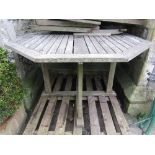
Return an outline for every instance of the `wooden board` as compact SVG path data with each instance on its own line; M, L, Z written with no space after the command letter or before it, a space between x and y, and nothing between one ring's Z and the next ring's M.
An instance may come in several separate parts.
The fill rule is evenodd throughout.
M59 20L55 20L41 19L37 19L36 22L37 25L44 26L50 26L48 25L52 26L50 25L54 26L69 27L80 27L91 28L97 25L92 24L88 23L90 24L85 23L81 23L69 21Z
M56 31L63 32L89 32L93 29L90 28L86 28L74 27L62 27L58 26L60 27L56 26L40 26L34 25L30 28L33 30L38 31L53 31L58 32Z
M69 21L75 22L88 24L101 25L101 22L92 20L88 20L80 19L66 19Z
M96 106L95 100L93 96L88 96L88 104L89 110L90 122L91 134L94 135L99 135L100 133L100 127L98 117ZM86 86L87 90L91 90L93 89L91 79L90 77L86 77Z

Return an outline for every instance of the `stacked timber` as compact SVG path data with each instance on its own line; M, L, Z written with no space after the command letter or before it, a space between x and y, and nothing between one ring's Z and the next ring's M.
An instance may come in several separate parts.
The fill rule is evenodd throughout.
M36 19L34 25L32 25L31 29L38 31L45 31L62 32L68 32L77 33L75 32L86 33L86 32L88 33L92 32L94 30L99 30L101 23L100 21L90 20L72 19L60 20L44 19L38 19L37 21Z
M63 19L63 20L58 19L52 20L54 19L38 19L36 20L35 20L33 25L31 27L32 30L39 31L57 32L65 32L74 33L74 35L101 35L110 36L110 35L123 33L127 29L100 29L101 21L97 20L93 20L79 19Z

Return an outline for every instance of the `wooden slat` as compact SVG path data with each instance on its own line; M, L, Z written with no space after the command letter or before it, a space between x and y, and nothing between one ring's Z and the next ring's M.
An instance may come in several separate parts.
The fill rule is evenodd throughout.
M73 35L69 35L69 36L66 48L65 53L66 54L72 54L73 52Z
M106 132L109 136L110 135L116 134L116 130L112 119L110 111L108 105L106 97L100 96L99 95L99 100L101 108L104 121Z
M87 28L75 27L68 27L54 26L39 26L35 25L31 27L32 30L41 31L53 31L57 32L55 31L64 32L90 32L91 30L91 28Z
M45 44L46 46L48 42L52 39L54 35L48 35L48 36L43 42L38 45L35 49L36 50L39 52L42 50L43 50L43 49L45 46Z
M113 62L113 63L110 64L110 68L108 77L107 88L106 92L112 92L113 85L115 72L116 68L116 66L117 64Z
M37 133L38 135L43 134L41 135L45 134L48 134L48 132L50 125L54 110L57 99L57 97L52 97L49 101L48 105L45 112L40 125Z
M31 47L31 45L35 44L37 41L43 37L43 35L37 35L30 41L25 43L24 46L25 47L29 47L27 48Z
M49 129L53 114L56 103L56 102L58 98L54 96L52 96L49 101L45 112L40 124L39 129L38 128L37 134L48 134L48 129ZM53 75L51 81L51 85L53 85L56 77L57 76ZM56 87L55 89L57 90Z
M125 44L130 47L134 46L133 45L132 43L128 42L128 41L121 38L120 35L114 35L113 38L115 38L123 43L124 41L124 45Z
M38 46L45 40L47 39L48 35L43 35L43 37L38 40L38 41L34 43L30 46L29 47L30 49L34 49Z
M64 35L60 35L54 43L48 52L48 53L53 54L51 53L56 53L56 52L58 48L61 43L62 39L63 39Z
M43 98L41 95L41 97L35 108L29 121L25 129L23 134L27 135L32 134L34 134L36 128L42 112L47 100L47 98L43 96Z
M116 118L117 120L122 134L127 134L127 133L129 129L128 124L121 109L121 108L117 99L115 96L111 96L109 97L114 111L116 116Z
M96 135L100 134L100 127L98 117L96 106L94 97L92 96L88 96L88 105L89 109L90 123L91 133L92 135ZM93 90L91 79L88 77L86 77L86 89L89 90Z
M114 40L110 38L110 35L109 37L105 37L108 41L112 43L115 47L116 48L123 52L124 51L127 49L125 47L121 45L117 42Z
M59 36L60 35L54 35L52 39L51 37L51 39L46 45L43 49L43 52L41 53L46 53L44 54L48 53L49 50L55 42Z
M71 21L80 23L84 23L97 25L101 25L101 22L97 21L90 20L76 19L68 19L66 20Z
M116 36L111 36L110 38L114 40L120 44L127 49L131 47L132 46L130 46L122 41L116 38L114 37Z
M95 82L97 90L99 91L103 90L103 87L101 83L101 78L100 77L96 77L95 75Z
M90 36L89 37L90 39L99 53L102 54L100 53L104 54L102 53L106 54L107 53L104 49L95 38L96 37Z
M95 37L96 39L105 50L107 53L111 54L116 53L104 42L103 41L100 37Z
M65 35L61 42L61 43L57 50L56 54L64 54L65 53L65 49L67 45L68 37L68 35Z
M64 134L65 130L67 115L69 106L69 102L70 98L69 96L66 96L62 98L62 102L61 104L59 113L57 122L55 130L55 134ZM67 79L66 85L65 87L65 91L67 90L71 90L72 82L71 83L72 79L72 78L70 75Z
M107 93L104 91L83 91L83 96L101 96L99 95L103 96L116 95L114 92ZM76 91L55 91L53 92L49 95L47 96L76 96L78 92Z
M85 41L89 50L90 55L91 54L95 54L93 53L97 54L98 52L95 47L94 45L88 36L84 36Z
M88 54L89 52L84 39L83 36L78 37L80 36L74 36L74 54Z
M112 43L104 36L99 37L112 49L115 53L121 53L123 52Z
M55 20L51 19L53 20L41 19L37 19L36 22L37 25L46 26L50 25L54 26L69 27L93 27L97 25L91 24L81 23L69 21L59 20Z

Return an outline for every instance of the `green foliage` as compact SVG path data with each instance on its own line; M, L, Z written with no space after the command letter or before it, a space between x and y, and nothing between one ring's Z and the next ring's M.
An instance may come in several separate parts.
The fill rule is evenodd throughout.
M23 97L23 89L21 85L20 79L17 76L16 71L16 67L14 63L10 63L7 58L7 54L6 51L1 48L0 49L0 124L4 122L8 117L12 116L22 101Z

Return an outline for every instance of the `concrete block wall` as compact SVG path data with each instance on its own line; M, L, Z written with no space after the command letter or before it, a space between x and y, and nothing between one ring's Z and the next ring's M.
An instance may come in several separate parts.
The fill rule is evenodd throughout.
M135 116L141 113L142 114L147 114L149 111L151 107L153 98L155 97L154 89L152 89L148 83L149 73L152 73L154 65L152 63L152 59L155 54L155 27L155 20L147 20L146 24L141 28L145 31L135 31L134 33L138 32L137 36L150 40L152 43L150 50L145 52L138 57L131 61L127 64L124 64L118 65L118 72L117 70L116 78L122 90L124 96L123 99L123 103L125 108L127 112ZM146 36L146 32L147 30L147 34Z

